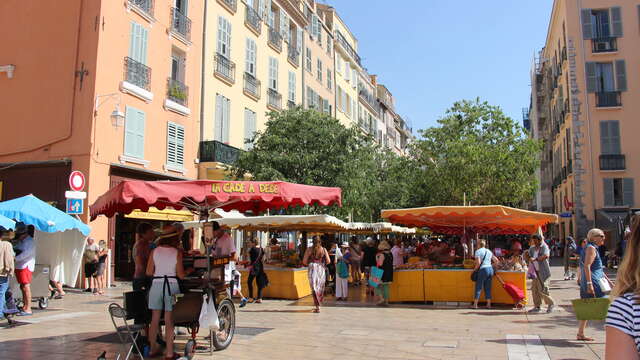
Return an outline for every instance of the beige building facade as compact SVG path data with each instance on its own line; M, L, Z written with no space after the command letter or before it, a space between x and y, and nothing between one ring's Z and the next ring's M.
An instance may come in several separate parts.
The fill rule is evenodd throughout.
M619 230L640 202L635 190L640 168L632 155L640 150L640 144L633 137L639 129L635 118L640 110L637 88L640 84L638 67L634 65L640 56L640 21L637 4L611 0L555 0L545 45L534 65L532 73L533 92L529 117L535 136L546 141L540 171L541 193L550 193L553 212L561 215L561 223L555 235L559 237L573 236L584 237L589 228L596 226L602 228L610 234L610 239L620 235ZM548 207L550 201L541 194L538 198L538 208Z

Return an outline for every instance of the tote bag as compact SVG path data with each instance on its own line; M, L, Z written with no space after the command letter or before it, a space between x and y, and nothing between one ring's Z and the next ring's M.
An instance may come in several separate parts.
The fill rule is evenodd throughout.
M380 285L382 281L381 279L384 272L384 270L377 267L372 267L371 270L369 279L369 283L372 287L376 288Z
M575 312L577 320L602 320L606 319L610 303L610 300L607 298L589 298L587 299L578 299L572 300L572 304Z

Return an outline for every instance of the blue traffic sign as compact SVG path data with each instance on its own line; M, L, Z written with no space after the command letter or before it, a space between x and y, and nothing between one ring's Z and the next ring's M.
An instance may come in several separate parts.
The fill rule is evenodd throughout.
M84 199L66 199L66 211L68 214L72 214L76 215L83 214L84 203Z

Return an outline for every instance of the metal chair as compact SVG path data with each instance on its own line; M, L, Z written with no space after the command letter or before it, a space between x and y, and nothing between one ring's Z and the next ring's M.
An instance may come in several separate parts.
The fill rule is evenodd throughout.
M144 324L129 324L127 321L127 313L123 307L115 303L111 303L108 308L110 316L122 345L122 349L126 351L128 355L123 359L128 360L135 350L136 350L141 359L144 359L142 355L143 353L136 343L140 335L141 330L145 329L146 325ZM119 319L124 325L118 326L115 319ZM121 352L119 353L117 359L120 359Z

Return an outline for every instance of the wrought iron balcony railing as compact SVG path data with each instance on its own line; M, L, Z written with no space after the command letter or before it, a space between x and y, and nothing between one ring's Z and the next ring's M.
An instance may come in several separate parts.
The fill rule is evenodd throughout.
M267 105L268 105L274 108L274 109L281 110L282 108L281 101L282 103L282 98L281 94L276 91L276 90L269 88L267 92L268 97L267 100Z
M124 66L125 77L125 81L135 85L148 91L150 91L151 68L141 63L136 61L129 57L125 57Z
M355 60L358 65L362 66L360 57L350 44L347 41L340 31L336 30L336 37L338 41L338 42L345 51Z
M278 30L269 27L268 34L268 38L269 44L273 46L277 51L281 51L282 49L282 37Z
M245 24L251 28L259 34L260 34L261 30L261 23L262 21L258 13L251 7L247 6L246 8L245 19Z
M297 49L294 45L289 44L288 47L288 57L289 61L293 63L297 66L299 65L299 53Z
M252 95L257 98L261 98L260 97L261 82L256 77L249 73L245 72L243 78L244 76L244 91Z
M153 16L154 8L154 0L128 0L129 4L133 5L134 6L148 14L149 16Z
M608 52L612 52L617 51L617 42L616 38L612 37L603 37L601 38L596 38L592 39L592 52L595 53Z
M237 10L237 1L235 0L217 0L224 6L225 6L233 12L235 13Z
M167 85L167 97L171 100L184 106L188 106L188 86L177 80L176 79L168 78Z
M191 20L185 15L176 8L171 8L171 17L172 21L171 28L172 31L179 34L187 40L190 41L191 29Z
M609 91L605 92L596 92L596 107L614 107L621 106L621 95L619 91Z
M208 141L201 141L199 147L199 158L200 162L217 162L230 165L236 162L242 150L239 149L216 140L210 140Z
M624 154L602 154L599 159L600 163L600 170L626 170L626 158Z
M225 57L219 54L216 54L214 59L215 63L215 73L219 75L233 84L235 81L235 63L231 61Z

